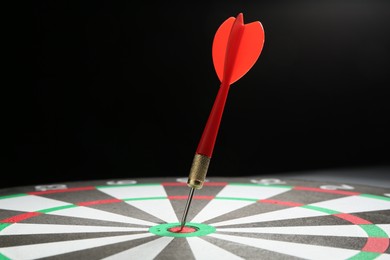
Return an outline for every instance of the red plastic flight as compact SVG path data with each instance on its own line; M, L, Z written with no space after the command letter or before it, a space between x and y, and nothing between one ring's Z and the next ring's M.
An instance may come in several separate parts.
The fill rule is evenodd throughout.
M211 158L213 151L229 89L231 85L243 76L250 70L257 60L263 48L265 38L262 24L258 20L244 25L243 14L240 12L236 18L231 17L224 21L218 29L214 37L212 48L212 55L214 67L221 83L219 90L210 114L201 138L197 148L196 153Z

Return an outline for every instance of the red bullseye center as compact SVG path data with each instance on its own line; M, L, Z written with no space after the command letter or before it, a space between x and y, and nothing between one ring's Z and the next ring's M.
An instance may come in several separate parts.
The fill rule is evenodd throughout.
M189 226L185 226L181 229L180 225L175 227L169 228L168 231L175 233L192 233L197 231L198 229L194 227Z

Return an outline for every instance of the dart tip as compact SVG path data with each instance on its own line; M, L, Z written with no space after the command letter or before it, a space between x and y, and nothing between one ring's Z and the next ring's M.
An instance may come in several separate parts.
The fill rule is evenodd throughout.
M184 220L183 222L182 220L180 227L179 231L180 231L184 228L185 224Z
M181 232L183 229L185 225L185 222L182 222L179 230L177 231Z

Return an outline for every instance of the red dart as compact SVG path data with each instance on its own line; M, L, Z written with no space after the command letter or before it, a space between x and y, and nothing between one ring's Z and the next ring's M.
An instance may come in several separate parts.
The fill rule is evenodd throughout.
M247 73L255 63L260 55L264 44L264 31L260 22L256 21L245 25L243 21L243 15L241 12L236 18L230 17L220 26L215 35L212 48L212 54L214 67L221 83L220 88L201 138L196 153L203 155L211 158L213 151L228 92L231 85Z
M244 25L243 14L239 13L236 18L230 17L221 24L214 37L212 48L212 55L214 67L221 84L195 154L187 183L191 189L188 197L181 224L181 229L183 229L193 195L195 189L201 189L204 183L210 161L212 155L229 90L231 85L243 76L250 70L257 60L264 46L264 31L262 25L258 20Z

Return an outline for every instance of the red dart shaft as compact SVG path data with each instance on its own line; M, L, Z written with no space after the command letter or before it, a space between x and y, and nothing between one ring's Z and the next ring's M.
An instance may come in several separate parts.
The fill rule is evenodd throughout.
M211 158L214 148L224 109L230 87L230 85L222 83L220 87L208 119L201 138L196 151L197 154L204 155Z

